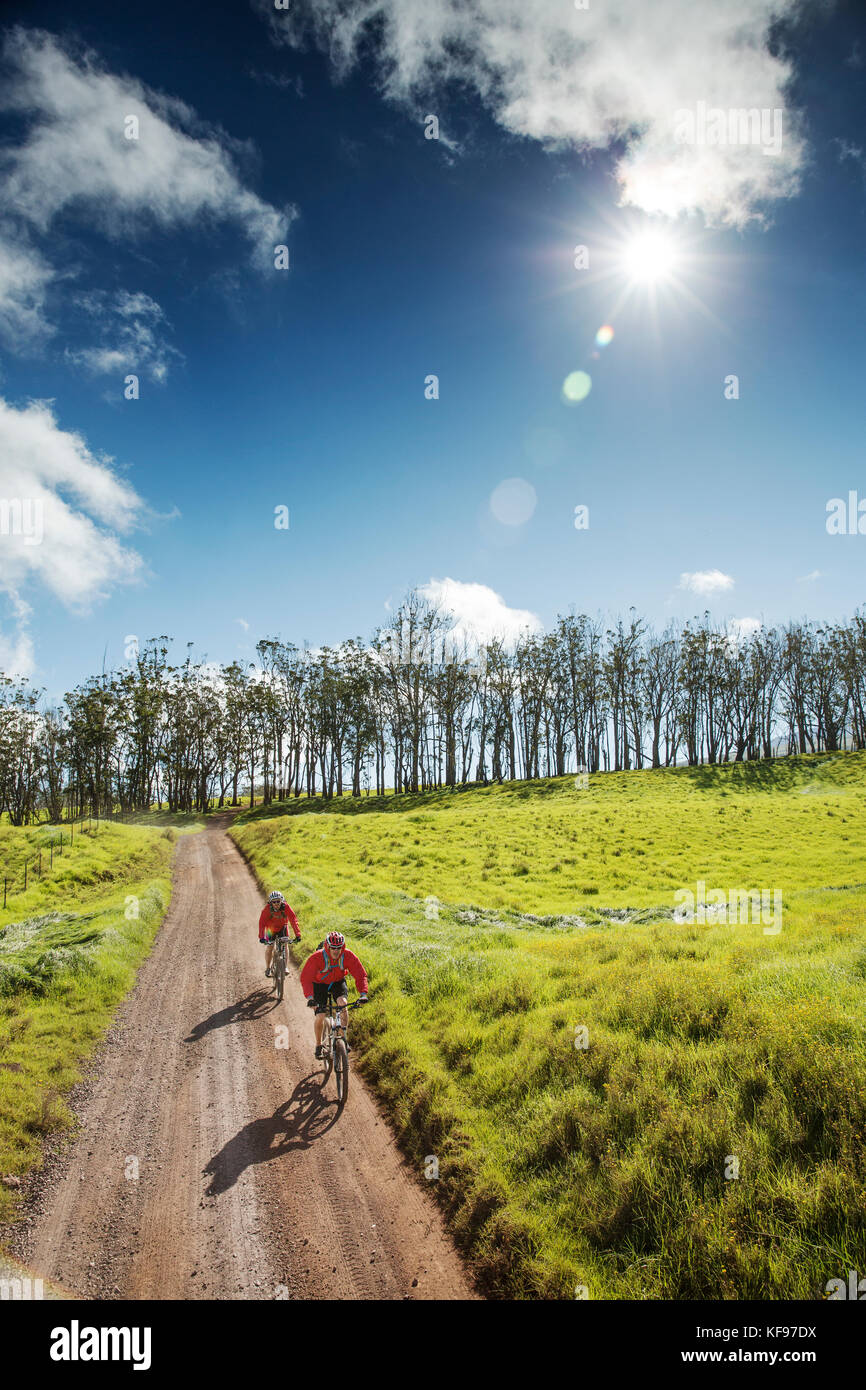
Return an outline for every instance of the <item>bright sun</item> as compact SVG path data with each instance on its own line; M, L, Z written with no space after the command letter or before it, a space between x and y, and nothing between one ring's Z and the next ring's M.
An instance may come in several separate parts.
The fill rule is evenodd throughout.
M638 236L625 247L623 255L625 269L633 282L654 283L670 278L676 259L673 244L669 238L658 232L648 231Z

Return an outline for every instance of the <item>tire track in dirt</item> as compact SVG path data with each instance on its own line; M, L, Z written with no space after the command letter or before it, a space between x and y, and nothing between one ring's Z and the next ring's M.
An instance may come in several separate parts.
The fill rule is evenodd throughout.
M29 1217L14 1240L20 1257L37 1273L86 1298L184 1299L243 1298L457 1299L477 1297L431 1196L400 1154L389 1128L359 1075L353 1073L347 1107L339 1113L332 1078L323 1094L313 1053L312 1021L292 969L280 1005L271 994L255 929L262 898L222 819L178 841L172 902L152 949L95 1060L78 1115L79 1129L66 1157L50 1168L50 1181L35 1186Z

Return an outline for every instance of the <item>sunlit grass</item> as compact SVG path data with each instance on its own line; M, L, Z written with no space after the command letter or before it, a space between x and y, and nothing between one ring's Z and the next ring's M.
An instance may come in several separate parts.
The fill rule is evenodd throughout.
M286 803L287 820L272 809L242 815L243 843L262 851L278 836L284 861L300 866L314 856L317 867L349 889L398 888L412 895L519 909L531 897L530 912L570 912L586 898L642 906L672 901L672 893L712 874L721 886L828 886L866 880L866 834L862 818L866 755L837 756L725 767L652 771L592 776L587 790L576 790L573 777L387 800L383 811L364 801Z
M866 978L866 756L854 754L765 764L599 776L578 792L572 779L394 799L388 809L293 806L289 815L254 814L233 831L264 882L288 892L309 945L331 924L343 927L370 971L376 1003L356 1020L362 1062L419 1169L435 1154L440 1174L436 1187L459 1241L478 1263L490 1291L513 1296L573 1297L580 1284L595 1298L819 1298L827 1280L866 1267L866 1012L863 1001ZM760 924L698 926L668 920L676 891L700 880L710 888L771 887L784 893L783 930L767 937ZM626 923L602 912L623 907L659 909Z
M64 1097L81 1074L81 1065L103 1035L116 1007L134 982L136 969L149 949L168 903L170 867L175 832L169 829L103 825L97 834L77 836L50 870L43 852L43 878L30 876L27 892L9 897L6 912L0 914L0 1176L19 1177L40 1163L43 1140L52 1130L69 1124L70 1116ZM15 829L0 826L0 847L5 873L20 882L19 867L44 843L48 828ZM15 1189L0 1184L0 1219L8 1219L16 1209Z

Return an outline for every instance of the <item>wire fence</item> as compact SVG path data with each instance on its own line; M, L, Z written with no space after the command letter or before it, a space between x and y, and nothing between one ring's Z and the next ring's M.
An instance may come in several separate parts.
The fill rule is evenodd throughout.
M41 880L46 872L52 873L54 859L75 850L77 835L79 842L82 835L98 835L101 821L103 826L109 818L112 823L126 818L119 813L110 817L83 816L63 823L57 827L52 826L48 840L24 859L14 874L4 871L2 883L2 907L6 910L8 898L26 893L28 886L36 879Z

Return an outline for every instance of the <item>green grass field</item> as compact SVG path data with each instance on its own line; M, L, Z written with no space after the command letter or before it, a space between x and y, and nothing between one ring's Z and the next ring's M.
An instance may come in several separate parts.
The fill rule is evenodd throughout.
M488 1291L504 1296L622 1298L820 1298L828 1279L866 1268L866 816L866 754L844 754L734 766L597 775L581 790L572 778L409 797L289 805L240 815L232 832L266 887L282 887L298 912L307 945L333 925L344 929L371 973L374 1004L354 1019L358 1063L377 1089L420 1173L430 1173L460 1245L476 1260ZM784 905L780 933L767 935L760 923L699 925L672 921L676 891L779 888Z
M22 829L0 826L0 860L5 875L20 884L22 863L43 847L43 876L29 879L27 892L9 896L5 912L0 911L0 1177L19 1177L40 1163L42 1140L52 1130L70 1122L64 1096L80 1076L82 1063L102 1036L116 1007L133 983L137 967L149 949L169 902L171 857L176 832L170 828L101 824L97 833L76 833L73 845L64 831L64 852L49 871L46 847L50 835L59 836L59 829L46 826ZM16 1190L0 1183L0 1221L10 1218L17 1208Z

